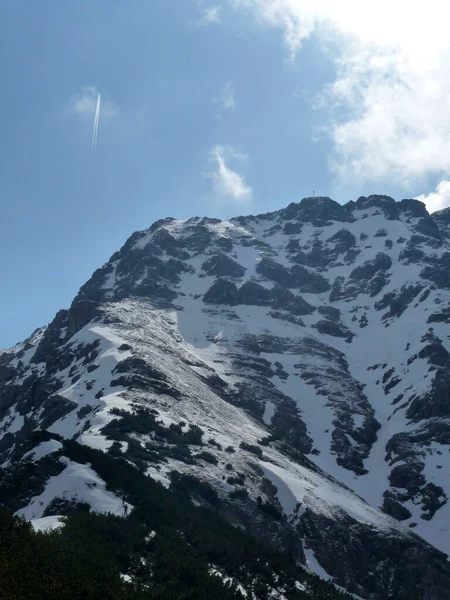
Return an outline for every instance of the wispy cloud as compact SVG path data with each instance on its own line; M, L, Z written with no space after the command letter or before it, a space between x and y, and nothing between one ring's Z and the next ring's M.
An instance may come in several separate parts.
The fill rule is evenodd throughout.
M67 114L90 120L95 117L99 92L95 86L85 86L80 91L73 95L69 101L67 109ZM120 116L120 111L118 106L111 100L102 96L102 120L112 119Z
M196 27L203 28L208 27L214 25L221 25L221 6L211 6L213 7L200 8L200 17L196 20L190 22L191 26Z
M429 213L441 210L450 206L450 180L444 180L439 183L436 188L435 192L425 195L425 194L415 197L420 201L424 202L426 206Z
M337 69L336 80L325 90L322 106L329 109L328 134L333 141L334 151L330 166L341 179L393 180L405 186L431 175L439 175L444 179L450 178L450 112L447 105L450 92L450 40L448 33L450 9L439 0L411 3L382 0L371 2L313 0L229 0L229 4L236 10L253 13L260 24L281 29L289 55L293 60L306 39L314 34L321 40L325 51L332 47Z
M130 108L129 106L119 106L105 90L101 90L101 109L96 120L97 105L100 91L94 86L86 86L70 97L63 110L61 116L75 124L82 133L83 137L91 134L91 146L95 146L96 134L93 133L100 128L103 144L108 140L112 143L129 144L134 143L138 140L149 139L152 134L152 129L155 121L149 107Z
M212 181L214 190L219 198L232 200L236 202L246 202L252 200L252 189L246 182L244 176L233 170L228 166L227 162L235 161L243 162L247 160L247 155L238 152L234 149L228 146L216 145L211 152L211 158L215 163L215 170L208 174L208 178Z
M235 109L236 105L234 89L233 83L229 80L224 86L220 92L218 96L213 99L213 102L218 105L221 111L231 111Z

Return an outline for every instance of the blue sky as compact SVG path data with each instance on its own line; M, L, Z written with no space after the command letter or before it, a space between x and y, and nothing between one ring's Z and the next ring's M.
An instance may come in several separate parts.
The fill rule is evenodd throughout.
M413 110L408 124L402 121L408 101L396 87L399 78L424 82L434 68L433 84L442 65L425 63L422 73L401 70L399 52L410 55L412 46L407 38L393 51L390 39L377 40L363 14L356 17L304 11L302 0L136 0L127 4L112 0L80 0L73 2L3 0L0 6L0 64L4 85L0 100L0 187L1 209L0 234L0 347L9 347L51 320L57 310L68 306L79 288L135 230L144 229L161 217L204 215L223 217L274 210L311 194L328 195L342 203L368 193L385 193L400 198L420 195L438 209L450 199L450 185L446 177L445 140L435 138L450 130L448 121L435 123L433 115L419 127ZM90 149L97 93L102 98L96 151ZM371 40L370 56L377 68L367 69L367 46L354 36L361 26ZM433 101L439 106L439 96L430 84L431 95L421 99L417 111ZM429 61L435 60L446 49L436 48ZM411 152L411 139L422 151Z

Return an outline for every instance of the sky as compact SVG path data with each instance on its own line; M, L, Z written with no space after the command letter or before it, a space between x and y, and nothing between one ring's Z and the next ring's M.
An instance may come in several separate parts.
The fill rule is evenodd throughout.
M0 96L0 348L7 348L27 337L35 328L47 324L59 309L69 307L80 286L137 230L145 229L161 217L213 216L221 218L272 211L312 195L327 195L341 203L374 193L385 193L397 199L417 197L433 212L450 204L450 39L447 33L448 15L440 0L426 2L327 0L138 0L125 4L116 0L79 0L72 2L3 0L0 4L0 66L4 82ZM96 145L91 144L99 93L101 97Z

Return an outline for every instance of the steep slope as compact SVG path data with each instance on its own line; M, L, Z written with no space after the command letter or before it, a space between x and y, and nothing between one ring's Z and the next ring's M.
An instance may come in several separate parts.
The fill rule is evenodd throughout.
M448 216L444 210L431 217L417 200L394 201L386 196L371 196L342 206L327 198L309 198L274 213L222 221L215 219L163 220L136 234L83 286L68 311L60 311L46 329L37 330L27 341L0 355L0 459L2 466L0 489L6 505L31 519L62 513L69 505L86 501L93 509L122 514L129 509L90 467L61 456L57 438L36 443L34 431L42 429L125 458L165 485L176 485L184 475L209 484L217 491L222 510L234 523L240 523L286 547L318 573L326 572L337 584L365 598L445 598L450 583L449 532L448 476L450 435L448 325L450 317L450 258Z

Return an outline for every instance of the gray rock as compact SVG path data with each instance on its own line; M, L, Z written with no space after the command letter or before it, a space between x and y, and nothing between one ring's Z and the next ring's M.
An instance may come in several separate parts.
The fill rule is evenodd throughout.
M343 516L338 519L332 516L314 514L308 508L301 517L298 528L300 534L313 550L320 565L334 578L334 582L350 591L370 600L391 598L397 600L441 600L450 588L450 577L446 564L446 555L429 546L418 538L414 541L406 536L387 539L378 535L376 530ZM379 564L383 564L383 571L379 569Z
M358 280L367 280L371 279L376 275L378 271L385 271L389 270L392 266L392 262L391 258L387 255L381 252L376 255L375 260L366 261L361 267L356 267L349 275L350 279Z
M334 201L327 197L312 197L305 198L298 204L292 203L285 209L280 212L280 217L287 220L296 219L303 223L312 223L315 227L320 227L332 221L345 222L351 222L354 220L350 212L342 205Z
M252 281L248 281L240 287L238 294L238 303L241 304L263 306L271 306L272 302L272 295L271 290L268 290L258 283Z
M441 288L450 289L450 252L446 252L441 255L440 259L436 260L434 265L425 267L420 273L420 277L431 281Z
M356 209L361 210L368 209L374 207L378 208L383 215L389 220L397 220L399 217L399 210L395 201L391 197L384 195L371 195L367 197L360 196L356 202Z
M271 302L271 306L275 309L283 309L295 316L311 314L315 310L313 306L308 303L300 296L296 296L287 289L281 286L274 286L270 292Z
M203 301L208 304L224 304L232 306L236 305L239 301L237 288L235 284L225 279L218 278L205 294L203 298Z
M424 218L428 217L428 213L426 207L424 203L415 199L404 199L397 203L399 209L401 213L408 217L417 218Z
M239 278L243 276L245 272L245 268L240 265L235 261L226 255L224 254L215 254L202 264L202 268L208 275L212 275L220 277L224 276L235 277Z
M374 304L375 310L383 310L389 307L389 311L383 315L383 319L400 317L412 302L424 288L424 286L420 284L416 285L402 286L399 293L391 292L384 295L383 298Z
M399 521L403 521L409 519L412 515L410 511L398 501L395 494L391 491L385 491L383 495L383 511Z
M312 326L315 328L322 334L329 335L335 337L339 337L347 339L352 337L354 335L346 327L341 324L332 321L326 320L321 320L316 323Z

